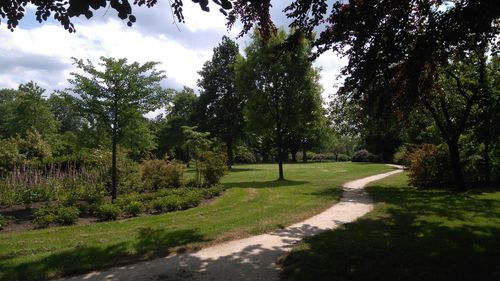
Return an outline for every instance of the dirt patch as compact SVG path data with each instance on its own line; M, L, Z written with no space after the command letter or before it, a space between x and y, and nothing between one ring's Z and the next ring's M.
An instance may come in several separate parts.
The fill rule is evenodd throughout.
M249 201L254 200L257 195L258 192L257 191L255 188L249 188L245 190L247 191L247 197L246 201Z

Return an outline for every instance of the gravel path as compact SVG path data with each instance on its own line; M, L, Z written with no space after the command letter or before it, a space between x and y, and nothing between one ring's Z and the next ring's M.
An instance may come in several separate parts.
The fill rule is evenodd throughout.
M278 280L279 270L275 264L282 255L291 249L293 245L305 237L317 234L325 230L335 228L344 223L351 222L372 210L373 202L363 188L367 183L378 180L402 171L396 170L390 172L360 179L344 184L344 192L341 201L325 211L315 216L281 230L270 233L228 242L203 249L197 252L177 255L160 258L127 266L111 268L107 270L94 272L61 280L132 280L136 281L145 280L157 281L168 280Z

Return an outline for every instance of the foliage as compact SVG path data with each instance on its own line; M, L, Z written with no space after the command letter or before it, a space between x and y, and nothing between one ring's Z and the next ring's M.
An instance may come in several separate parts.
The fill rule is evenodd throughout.
M341 183L375 174L390 171L387 166L378 164L357 165L349 163L301 163L286 166L293 181L275 182L275 165L266 164L238 165L223 180L223 185L227 190L224 195L209 203L187 211L173 212L151 216L144 216L134 219L60 228L56 230L49 229L18 232L2 233L0 241L0 255L4 258L0 276L0 280L46 279L53 275L62 276L76 272L88 272L98 268L109 267L139 260L144 257L163 257L174 249L180 247L204 246L223 240L237 232L240 237L265 233L277 229L282 225L291 225L315 213L326 209L341 198ZM15 255L11 253L32 251L33 255ZM104 237L102 233L107 234L112 233L112 237ZM202 191L206 188L197 188L193 190ZM166 189L171 192L178 189ZM57 244L52 243L57 239Z
M204 179L205 185L210 186L214 185L219 183L221 179L227 171L227 157L225 153L219 152L206 151L202 153L200 159L201 173Z
M243 112L245 101L244 95L236 90L235 81L236 77L235 68L236 61L241 59L238 45L226 36L223 36L222 41L213 51L213 55L211 60L204 63L203 69L199 73L201 78L198 82L201 92L198 100L197 109L198 115L196 119L201 130L208 132L222 140L226 145L226 153L228 156L228 165L231 166L234 160L233 151L234 142L241 137L244 123Z
M5 133L4 137L13 137L17 135L24 137L29 130L35 130L45 139L51 139L58 130L59 124L55 118L47 100L43 97L45 90L32 81L28 83L19 85L18 89L10 99L6 100L3 106L7 114L4 116L0 116L0 119L4 119L0 124L4 124L4 128L0 128L0 131L6 132Z
M65 206L59 206L55 211L55 222L61 225L71 225L76 223L78 219L80 212L77 207L73 206L63 207Z
M408 157L409 151L407 145L403 145L399 147L394 155L393 160L394 158L394 163L399 164L404 166L408 166L410 165L410 161Z
M71 225L76 223L80 214L80 212L77 207L73 206L57 206L53 207L44 207L36 209L33 213L34 218L33 223L39 227L46 227L54 223L61 225Z
M378 162L380 161L378 157L372 153L366 150L367 149L363 149L355 152L354 153L352 156L351 161L354 162Z
M315 121L322 114L321 99L321 88L318 83L319 77L308 58L311 51L308 41L303 38L299 40L298 44L292 48L279 48L285 41L298 35L293 32L288 36L282 29L265 44L263 39L255 31L251 43L246 49L247 59L239 62L237 66L237 86L240 91L247 93L248 97L246 112L249 124L249 129L257 134L272 137L278 155L279 173L279 179L284 180L283 165L285 153L285 142L287 134L295 133L299 136L306 127Z
M254 154L248 147L244 146L238 146L236 147L235 158L235 162L238 163L247 163L249 164L258 162Z
M152 207L157 213L168 212L177 210L181 210L182 199L180 196L176 195L172 195L170 196L162 197L155 200L150 203Z
M409 178L409 183L414 186L421 187L448 187L452 180L450 173L448 154L446 149L442 146L438 146L430 144L423 144L418 147L413 149L408 155L408 158L410 163L408 176Z
M36 226L40 228L47 227L53 223L55 222L55 215L53 209L49 207L43 207L45 208L40 208L36 209L33 213L33 218L34 216L33 222Z
M198 97L191 88L185 87L180 91L172 91L172 100L166 104L166 112L165 116L160 116L155 122L158 127L157 128L156 133L158 141L158 146L156 150L156 157L161 158L167 154L175 157L175 158L186 162L190 162L190 153L189 148L186 144L186 136L183 128L186 126L194 126L196 122L195 118L194 118L198 101Z
M4 174L8 171L11 171L14 167L22 164L25 160L25 156L20 153L19 148L19 144L22 140L19 138L11 138L4 139L0 139L0 174Z
M128 64L127 59L117 59L101 57L100 69L96 68L89 60L85 64L83 60L74 59L76 65L85 74L72 73L73 78L68 81L74 86L71 90L75 95L82 108L88 115L88 123L96 123L107 131L112 140L112 164L111 195L114 200L117 195L117 175L116 154L117 144L121 143L131 145L127 137L130 133L139 131L143 132L134 138L135 144L145 145L143 149L151 149L151 136L141 119L145 118L142 115L159 107L165 98L160 82L164 77L163 71L158 71L154 68L159 64L155 62L148 62L144 64L134 63ZM145 137L144 141L138 141L138 137Z
M145 210L145 208L144 204L138 201L131 201L124 207L124 211L128 214L134 216L136 216L141 213Z
M150 191L154 191L158 190L162 188L172 188L181 187L184 183L184 168L183 164L179 161L175 160L157 159L143 161L141 165L141 171L143 183L145 189Z
M97 214L100 219L104 221L112 220L116 220L122 213L122 212L121 208L116 205L107 203L100 205L97 211Z
M4 227L8 224L9 224L9 219L6 217L0 214L0 231L3 230Z

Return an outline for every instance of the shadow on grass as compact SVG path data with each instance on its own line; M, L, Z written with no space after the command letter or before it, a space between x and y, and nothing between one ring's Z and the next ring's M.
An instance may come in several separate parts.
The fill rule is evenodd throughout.
M391 204L377 207L374 214L369 217L308 239L282 261L283 271L281 280L416 280L500 280L500 226L498 222L500 206L500 200L484 198L476 198L465 195L458 195L440 191L418 191L407 188L387 187L369 187L370 193L376 201Z
M118 243L114 245L106 247L93 247L83 246L51 255L41 259L27 262L14 266L10 265L9 258L0 260L0 280L43 280L58 276L86 272L92 270L113 266L126 264L140 260L146 260L151 258L164 256L169 254L169 250L176 246L205 241L204 237L193 230L182 230L172 231L161 229L143 228L138 231L137 235L137 239L129 243ZM109 239L114 239L110 235Z
M279 180L275 180L273 181L260 181L238 182L231 182L223 183L224 187L227 188L237 187L242 188L270 188L288 186L296 186L303 185L308 183L308 181L301 181L285 180L277 181Z
M261 169L251 168L241 168L235 167L233 166L230 170L229 168L229 172L233 173L234 172L247 172L260 170Z

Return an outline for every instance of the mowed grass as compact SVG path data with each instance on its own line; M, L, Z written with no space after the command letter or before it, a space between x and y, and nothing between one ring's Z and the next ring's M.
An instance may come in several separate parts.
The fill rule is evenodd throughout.
M277 182L277 165L270 164L258 165L239 165L223 179L223 184L228 188L224 194L213 201L192 209L159 215L139 217L120 221L106 222L96 224L49 228L18 233L0 233L0 280L39 280L88 271L165 255L173 251L189 250L214 243L261 233L297 222L323 210L339 199L341 193L340 186L346 181L388 171L392 168L377 164L329 163L285 164L285 176L287 181Z
M282 262L283 269L282 280L381 280L385 281L394 280L416 281L427 280L468 280L473 281L500 280L500 192L470 193L458 194L436 190L417 190L407 186L407 175L399 174L371 185L368 190L376 202L375 210L358 221L308 239L298 245Z

